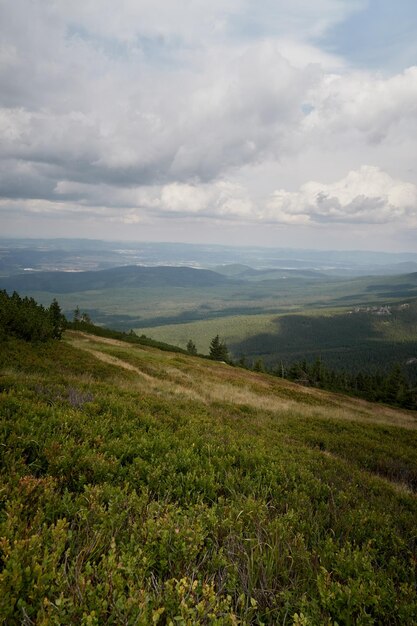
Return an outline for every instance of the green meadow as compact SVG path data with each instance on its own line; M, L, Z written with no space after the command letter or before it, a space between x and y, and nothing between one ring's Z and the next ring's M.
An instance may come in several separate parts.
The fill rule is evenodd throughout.
M137 334L148 334L157 340L162 341L185 348L188 341L191 337L196 344L198 351L204 354L208 354L211 339L218 333L223 337L229 346L262 333L275 333L280 320L276 314L260 314L258 315L235 315L212 319L189 322L181 324L170 324L148 328L144 327L134 329Z
M2 341L0 355L1 469L0 548L0 623L50 625L153 624L168 625L328 625L415 624L417 620L416 570L417 490L417 414L309 388L204 359L67 330L63 340L32 344L16 339Z

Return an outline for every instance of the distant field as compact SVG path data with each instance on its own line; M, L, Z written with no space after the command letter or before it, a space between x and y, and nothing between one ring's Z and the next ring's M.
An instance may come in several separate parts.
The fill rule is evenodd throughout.
M203 354L208 354L211 339L218 334L229 344L242 341L260 333L276 333L280 321L276 314L261 314L223 317L215 319L198 321L181 324L176 324L146 328L138 328L134 329L137 334L146 334L160 341L168 341L172 344L185 348L190 337L195 343L198 351Z
M222 317L218 319L148 328L136 329L137 334L146 334L155 339L183 347L191 338L201 353L208 353L211 338L218 334L226 341L234 357L246 356L250 363L260 357L271 367L282 361L288 363L305 358L313 360L320 356L328 366L339 369L387 370L397 362L407 366L413 377L417 376L417 364L411 361L417 358L417 302L413 301L406 308L396 305L391 306L389 315L380 314L376 311L349 312L345 309L314 310L296 314L239 316Z

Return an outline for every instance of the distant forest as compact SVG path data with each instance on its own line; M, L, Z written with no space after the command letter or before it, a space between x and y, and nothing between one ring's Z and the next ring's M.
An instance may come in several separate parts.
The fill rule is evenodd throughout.
M317 359L314 363L308 363L304 360L294 363L287 369L279 367L274 370L274 374L301 384L354 395L373 402L381 402L409 409L417 409L417 387L408 378L403 368L399 365L395 365L388 373L382 372L371 373L360 371L355 372L347 371L335 371L325 366L321 359Z

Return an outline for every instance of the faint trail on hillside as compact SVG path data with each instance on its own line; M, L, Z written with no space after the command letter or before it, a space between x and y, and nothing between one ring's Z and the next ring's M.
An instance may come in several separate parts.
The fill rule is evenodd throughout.
M101 343L121 347L126 348L128 344L124 341L114 339L110 338L93 335L79 331L67 331L68 336L72 339L71 343L78 339L78 340L82 339L86 342L93 343ZM140 348L140 345L134 344L135 346Z
M96 350L85 348L89 353L94 355L97 358L102 361L122 368L129 371L135 372L146 380L154 382L155 378L144 372L129 363L111 355Z
M148 388L160 394L162 385L168 391L176 395L180 394L201 402L205 402L204 397L197 393L190 387L186 387L176 382L171 382L168 378L164 380L153 376L145 372L139 368L124 360L96 349L87 344L91 343L101 343L112 346L126 348L126 343L116 340L98 337L93 339L87 334L81 333L74 338L72 336L70 343L74 346L87 352L103 362L107 363L131 372L135 373L148 382ZM82 335L81 339L79 335Z
M115 339L94 336L79 332L68 332L67 337L72 345L89 353L99 360L124 370L135 373L142 381L146 381L147 389L159 395L183 396L191 400L207 404L216 402L246 406L279 415L316 418L393 426L413 430L417 428L417 415L381 404L370 403L361 399L307 387L248 371L209 361L203 362L197 358L192 363L184 360L183 369L174 365L175 355L164 353L165 362L157 364L159 376L154 376L125 360L100 350L100 345L130 350L144 354L154 353L152 349L135 344L131 345ZM291 390L296 394L296 398L288 397ZM318 403L311 404L311 398L317 399Z

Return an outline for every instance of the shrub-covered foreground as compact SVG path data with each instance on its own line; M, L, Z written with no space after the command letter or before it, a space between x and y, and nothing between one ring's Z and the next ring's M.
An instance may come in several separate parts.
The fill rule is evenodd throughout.
M416 572L417 468L416 424L411 414L314 390L306 390L274 378L199 359L70 332L66 341L33 345L14 339L1 344L0 409L1 413L0 612L2 624L132 624L144 625L247 624L328 625L415 624L417 620Z

